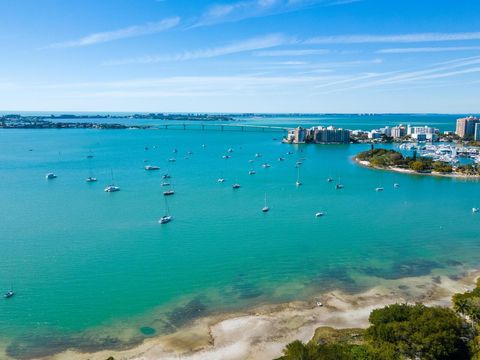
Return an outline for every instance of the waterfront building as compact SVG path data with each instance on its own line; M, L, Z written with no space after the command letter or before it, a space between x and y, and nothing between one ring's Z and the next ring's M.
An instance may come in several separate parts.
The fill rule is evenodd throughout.
M470 116L471 117L461 118L457 119L456 126L456 134L462 138L470 137L474 136L476 124L480 122L480 119L476 117Z
M350 143L350 131L345 129L339 128L334 128L333 126L325 127L320 126L315 128L311 129L311 134L314 142L317 143ZM312 133L313 129L313 135Z
M286 138L285 137L284 142L289 143L297 143L295 144L304 143L350 143L350 131L345 129L338 128L338 129L332 126L327 127L319 126L308 129L298 127L289 131Z
M380 130L376 129L372 129L368 134L368 138L371 139L379 139L381 138L383 134Z
M480 122L478 122L475 124L474 139L476 141L480 141Z
M297 127L297 128L289 130L287 136L284 140L284 142L291 143L305 143L306 141L307 129L305 129L301 127Z
M408 125L407 128L407 135L411 136L413 140L420 141L436 141L438 137L439 130L428 126L412 126Z
M391 129L391 137L396 138L400 138L404 136L405 136L406 132L405 127L404 127L401 125L397 126L396 126L392 128Z

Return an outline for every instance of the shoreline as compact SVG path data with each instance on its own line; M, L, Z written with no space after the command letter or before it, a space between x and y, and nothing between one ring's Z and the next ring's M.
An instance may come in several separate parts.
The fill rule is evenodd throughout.
M417 172L413 170L394 167L390 166L388 167L384 167L372 166L369 161L360 160L355 156L353 156L352 159L355 163L363 167L371 169L389 171L395 172L412 175L428 176L437 177L442 177L459 179L472 180L480 180L480 175L468 175L455 173L451 173L427 172Z
M436 276L435 271L427 275L385 281L366 291L356 294L348 294L338 290L320 294L315 298L323 302L324 307L316 306L316 300L304 301L296 301L280 304L258 306L247 310L202 317L168 335L160 335L145 339L141 344L130 349L118 351L106 350L89 353L70 350L37 359L42 360L104 360L112 356L117 360L240 360L271 360L280 356L285 345L295 340L309 341L318 327L327 326L339 329L346 328L368 328L368 316L372 310L389 304L407 302L421 302L428 305L450 306L451 296L455 293L473 289L476 278L480 276L480 270L469 270L464 273L461 279L453 279L446 275Z

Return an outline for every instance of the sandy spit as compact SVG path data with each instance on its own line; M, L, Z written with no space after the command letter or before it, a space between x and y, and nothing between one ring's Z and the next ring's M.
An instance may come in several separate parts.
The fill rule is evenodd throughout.
M480 275L480 271L471 271L467 273L465 277L459 280L453 280L446 276L440 276L433 279L431 275L389 281L360 294L351 295L336 291L327 293L305 302L292 302L279 305L262 306L243 312L206 317L197 320L188 326L172 334L148 339L143 344L130 350L118 352L110 351L103 351L95 353L83 353L68 351L40 360L105 360L111 356L118 360L270 360L280 356L285 345L296 339L307 341L311 339L316 328L322 326L330 326L335 328L368 327L368 317L371 310L393 303L412 302L420 301L428 305L450 306L451 295L456 292L462 292L473 288L476 278ZM322 301L323 307L317 306L317 301Z

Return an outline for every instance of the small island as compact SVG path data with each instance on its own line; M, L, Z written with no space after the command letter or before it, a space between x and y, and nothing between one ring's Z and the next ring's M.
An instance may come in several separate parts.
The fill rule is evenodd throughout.
M361 165L376 169L381 169L406 173L425 175L459 177L480 177L480 169L477 164L467 164L455 166L447 162L441 161L436 161L429 157L417 157L415 153L412 157L404 155L398 151L385 149L372 149L370 150L361 152L354 157L354 160Z

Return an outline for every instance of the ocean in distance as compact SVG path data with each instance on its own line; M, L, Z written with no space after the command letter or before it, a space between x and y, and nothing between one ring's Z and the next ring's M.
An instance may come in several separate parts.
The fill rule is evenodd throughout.
M480 218L471 212L471 208L480 206L478 181L416 176L367 169L353 164L351 157L370 145L288 145L280 143L281 133L269 132L154 130L49 130L0 130L0 206L1 234L0 289L15 288L16 297L2 302L0 310L0 346L12 358L30 358L74 347L84 350L127 347L155 334L167 333L188 323L192 318L264 304L306 299L326 291L338 289L354 293L367 289L386 279L425 275L435 271L455 276L480 264ZM291 127L295 126L332 125L354 129L369 129L397 123L434 126L442 130L454 130L456 115L328 115L282 116L264 118L242 118L242 123ZM164 173L172 174L171 182L176 194L167 200L174 221L164 226L157 221L166 212L161 184ZM111 180L111 170L121 192L109 194L102 190ZM296 187L297 171L295 164L299 158L305 158L300 169L302 187ZM335 191L335 184L325 181L329 176L341 182L345 189ZM161 167L160 171L144 171L145 161ZM265 193L271 210L267 213L261 213ZM55 172L59 178L49 181L44 179L47 172ZM99 178L97 183L86 183L85 178L91 174ZM230 159L222 159L229 147L233 149ZM115 122L131 123L131 119L111 119ZM325 211L325 217L315 218L316 211ZM236 181L243 187L234 191L231 186ZM225 183L217 183L218 177L225 177ZM382 193L374 190L379 186L386 188ZM260 167L264 162L272 165L266 169ZM256 175L247 174L253 168Z

